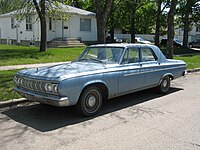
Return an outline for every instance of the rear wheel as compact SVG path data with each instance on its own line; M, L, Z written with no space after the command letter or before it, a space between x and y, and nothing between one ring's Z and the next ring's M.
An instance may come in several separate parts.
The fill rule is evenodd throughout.
M98 113L101 108L103 99L102 97L102 93L100 89L98 87L94 86L91 86L85 89L84 90L81 95L78 102L77 107L77 111L83 115L86 116L92 116Z
M158 91L161 93L167 93L169 91L170 87L170 77L169 76L165 76L162 80L159 86L158 87Z

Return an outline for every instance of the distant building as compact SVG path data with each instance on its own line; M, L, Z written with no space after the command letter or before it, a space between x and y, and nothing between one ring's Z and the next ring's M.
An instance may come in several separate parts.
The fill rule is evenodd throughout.
M188 38L189 42L193 41L197 39L200 39L200 26L196 25L193 25L192 29L189 33L189 40ZM184 29L183 28L179 28L175 30L175 37L176 37L181 40L183 40Z

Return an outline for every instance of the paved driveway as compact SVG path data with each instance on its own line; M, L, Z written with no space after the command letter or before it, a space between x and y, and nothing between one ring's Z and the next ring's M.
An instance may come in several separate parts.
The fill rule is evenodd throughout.
M72 107L68 108L58 108L36 104L28 104L14 108L0 110L0 150L21 149L62 149L66 150L89 149L110 149L117 150L121 149L168 150L194 150L200 149L200 73L194 73L189 75L185 78L181 78L173 81L170 93L164 96L157 94L156 95L154 90L148 90L117 98L104 103L103 109L100 115L92 118L83 118L78 116Z

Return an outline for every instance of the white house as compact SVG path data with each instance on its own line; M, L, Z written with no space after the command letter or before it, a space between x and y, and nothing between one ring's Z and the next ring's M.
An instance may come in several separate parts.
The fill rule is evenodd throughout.
M196 25L193 25L191 31L189 31L189 32L188 36L189 34L188 40L189 42L193 41L197 39L200 39L200 26ZM175 37L179 38L179 39L183 40L184 29L183 28L179 28L175 30Z
M69 16L67 20L59 19L54 19L48 18L47 21L47 41L50 41L57 38L67 38L80 39L83 41L97 41L97 34L96 15L95 13L87 11L70 6L62 4L59 5L61 6L63 11L67 13L68 17ZM20 22L17 20L16 16L17 10L6 14L0 15L0 43L7 44L15 44L19 43L23 45L31 45L29 44L39 45L40 39L40 22L36 13L34 13L30 15Z

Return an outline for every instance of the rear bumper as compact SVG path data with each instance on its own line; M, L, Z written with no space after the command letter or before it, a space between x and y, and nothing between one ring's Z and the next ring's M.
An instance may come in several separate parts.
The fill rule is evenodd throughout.
M68 98L69 97L62 97L51 95L42 95L38 94L28 91L18 88L14 88L14 90L22 96L26 98L26 99L30 101L39 102L45 104L51 105L59 107L69 106L70 104Z
M185 70L182 75L183 76L185 77L187 75L187 71Z

